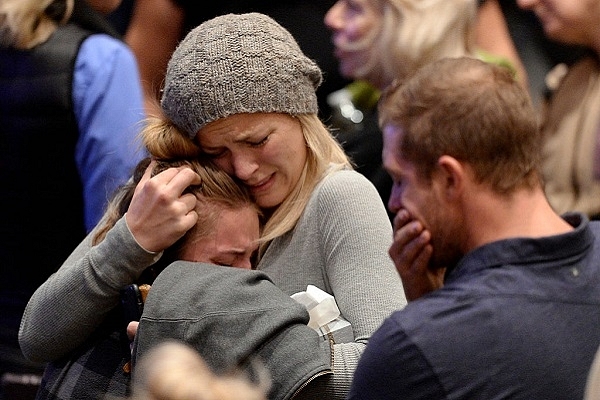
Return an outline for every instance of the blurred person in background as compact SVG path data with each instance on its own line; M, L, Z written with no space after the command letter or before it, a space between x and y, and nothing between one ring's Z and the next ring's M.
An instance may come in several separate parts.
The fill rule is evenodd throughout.
M256 383L252 382L243 375L234 373L221 375L216 375L209 367L197 351L187 344L178 341L170 340L155 347L139 362L133 377L133 391L130 400L267 400L268 381Z
M548 87L546 76L555 66L562 63L570 65L583 55L586 49L581 46L570 44L561 43L548 37L544 34L543 27L533 11L524 9L519 7L516 0L493 0L493 2L498 4L505 19L507 28L523 66L527 72L529 91L535 107L539 109L545 98L552 89ZM490 3L492 0L479 0L480 3Z
M545 182L545 190L551 204L558 213L573 211L582 212L592 219L600 219L600 17L600 3L596 0L583 0L575 2L567 0L518 0L517 4L524 9L535 13L543 27L545 34L549 39L570 45L581 46L587 50L586 54L570 65L560 64L548 75L554 78L553 89L541 110L540 122L543 135L543 175Z
M135 57L101 14L114 10L121 1L47 0L3 0L0 4L0 159L0 183L5 193L0 232L2 265L0 291L0 373L3 377L3 387L18 379L19 374L40 374L44 365L25 361L17 343L17 333L25 305L36 288L61 265L64 259L98 221L113 190L128 179L142 154L137 138L138 124L145 116L141 86Z
M471 56L511 65L525 83L526 77L506 28L506 23L499 8L494 6L496 0L488 0L490 4L477 8L476 0L436 0L424 2L420 0L338 0L327 13L323 22L330 30L340 73L343 77L355 80L347 86L329 95L328 100L332 109L332 124L335 129L334 134L354 163L357 170L374 183L384 203L388 200L393 183L381 164L382 135L377 123L376 105L381 91L395 79L409 78L419 67L443 57ZM479 44L489 45L484 53Z

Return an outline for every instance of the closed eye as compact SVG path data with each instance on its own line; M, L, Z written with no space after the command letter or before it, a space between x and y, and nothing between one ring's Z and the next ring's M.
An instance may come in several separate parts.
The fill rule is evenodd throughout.
M262 139L256 142L248 141L248 144L252 147L260 147L266 144L268 141L270 137L270 135L267 135Z
M224 256L223 257L215 258L212 259L211 262L216 265L229 267L233 266L234 261L236 257L232 257Z
M216 263L216 265L230 267L232 267L232 265L227 263Z
M225 149L221 150L213 151L213 150L206 152L208 151L204 151L204 154L210 158L215 159L221 158L222 157L226 154L227 150Z

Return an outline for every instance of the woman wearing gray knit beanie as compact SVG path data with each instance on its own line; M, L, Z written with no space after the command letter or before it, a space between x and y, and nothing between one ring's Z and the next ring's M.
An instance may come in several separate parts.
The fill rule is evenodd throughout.
M307 290L307 285L313 285L334 296L342 316L351 324L354 340L337 344L334 334L320 337L312 330L307 341L300 335L255 338L257 325L244 322L242 314L224 305L220 313L229 317L230 325L220 327L219 348L207 348L208 327L203 336L198 330L203 322L177 321L163 314L164 322L158 329L151 316L143 315L135 341L149 348L148 340L160 341L160 335L186 340L203 354L229 359L239 365L256 355L267 367L272 379L270 399L344 399L348 393L354 370L370 336L389 314L407 304L401 283L387 252L392 242L392 228L383 203L375 188L365 177L353 170L350 161L318 116L316 89L323 79L319 67L303 53L290 33L270 17L256 13L223 15L203 23L191 31L174 52L168 66L161 102L162 115L153 122L157 129L145 129L144 141L149 152L158 159L207 157L249 189L264 215L262 234L255 269L266 274L275 285L270 289L290 295ZM124 237L133 238L138 246L157 255L189 228L195 214L178 200L187 178L178 170L168 185L153 184L152 180L138 188L125 217L126 223L114 225ZM111 283L105 285L102 295L105 300L114 295L110 287L129 284L132 276L148 267L148 263L137 259L138 250L118 248L99 252L82 244L78 250L87 250L84 257L67 259L69 266L103 262L103 276ZM56 305L49 311L55 315L56 324L47 329L70 338L87 336L96 316L106 311L96 303L80 299L89 308L78 313ZM230 343L232 331L248 330L243 342L254 350L249 353L239 351L240 343ZM261 296L229 299L250 308L263 307ZM174 296L196 300L196 294L174 290L160 295L165 304ZM155 223L155 213L145 213L145 203L160 207L161 223ZM106 261L115 251L122 255L117 263ZM62 351L69 351L70 341L64 340ZM36 308L45 308L41 293ZM252 285L251 279L240 280L240 285ZM221 291L227 295L232 288L223 287ZM191 339L190 330L194 330L196 339ZM173 280L171 287L182 288ZM88 279L100 279L96 273Z

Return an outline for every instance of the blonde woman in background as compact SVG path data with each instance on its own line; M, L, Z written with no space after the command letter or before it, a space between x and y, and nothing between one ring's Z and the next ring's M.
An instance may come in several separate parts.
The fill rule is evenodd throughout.
M381 162L382 140L381 132L377 124L376 106L380 92L395 79L402 80L411 76L419 67L441 58L465 56L480 57L510 65L521 65L507 30L505 21L499 7L493 7L496 0L490 0L479 8L474 0L339 0L327 12L323 23L330 29L341 76L355 81L329 96L329 101L333 111L332 125L336 129L334 133L359 171L375 184L384 203L388 202L392 183ZM495 44L489 50L514 50L508 53L510 63L500 54L492 57L490 52L483 53L478 43ZM524 68L519 68L519 75L524 77Z
M325 23L332 32L332 38L341 73L347 78L366 81L379 90L384 90L394 79L403 80L413 75L419 68L440 58L468 56L477 57L505 57L508 65L520 62L516 54L506 50L487 55L479 53L483 50L477 43L483 41L483 26L479 25L484 21L501 19L500 9L492 6L496 1L485 2L479 10L475 0L338 0L325 16ZM495 42L505 42L506 38Z

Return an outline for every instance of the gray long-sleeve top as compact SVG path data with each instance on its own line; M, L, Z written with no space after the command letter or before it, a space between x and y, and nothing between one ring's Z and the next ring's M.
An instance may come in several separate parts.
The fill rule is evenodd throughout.
M366 178L354 171L343 170L329 174L316 188L299 222L294 230L272 242L257 268L267 273L279 288L289 295L306 289L307 285L312 284L333 295L343 315L353 326L355 342L333 345L333 378L326 384L327 397L343 399L348 392L354 370L369 337L391 312L403 307L406 302L400 279L387 252L392 242L392 228L384 206L375 188ZM24 313L19 334L20 345L25 355L32 360L51 361L65 355L82 343L98 326L104 316L119 303L119 290L124 286L135 281L142 271L154 262L154 256L139 248L122 218L99 245L92 247L90 237L80 244L59 270L48 279L32 296Z

